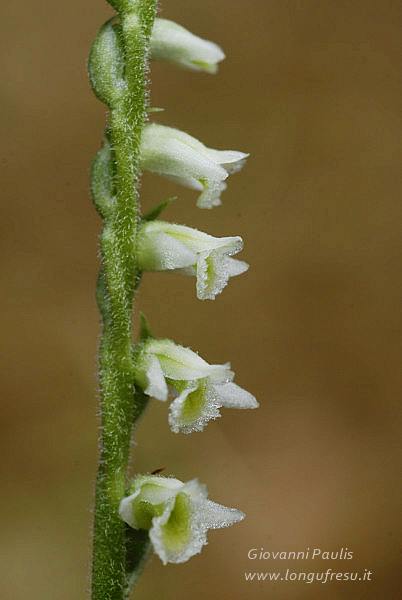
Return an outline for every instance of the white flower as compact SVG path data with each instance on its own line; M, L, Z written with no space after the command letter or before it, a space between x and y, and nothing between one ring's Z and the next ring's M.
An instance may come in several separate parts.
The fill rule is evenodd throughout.
M230 526L244 519L245 514L235 508L229 508L208 500L206 487L195 480L184 483L177 479L152 475L136 476L131 489L131 494L123 499L120 504L119 514L126 523L135 529L147 530L154 550L164 564L171 563L182 563L200 552L207 541L207 529L216 529Z
M204 71L210 73L216 73L217 69L217 64L225 58L223 51L218 45L210 41L200 38L173 21L157 18L154 23L151 39L151 54L152 58L166 60L170 62L175 63L185 68L197 71Z
M242 152L234 151L220 151L209 148L193 137L177 129L153 123L145 126L142 133L141 148L141 159L143 168L167 177L185 186L201 192L196 204L201 208L211 208L220 204L220 194L226 187L225 181L230 173L233 173L241 169L248 155Z
M189 383L172 403L170 407L169 423L173 432L189 434L195 431L202 431L208 422L221 416L219 409L222 407L226 408L249 409L257 408L259 405L254 396L239 386L231 382L220 384L213 383L208 378L191 383Z
M258 407L258 403L253 395L232 382L234 375L229 364L219 365L210 365L197 354L191 350L178 345L170 340L157 340L150 338L144 343L137 361L136 382L144 391L144 393L159 400L166 401L168 397L169 385L176 392L177 396L170 406L169 423L173 432L179 432L187 434L198 431L202 431L208 422L219 417L221 407L243 409L252 409Z
M212 299L224 289L230 277L244 272L249 268L247 263L231 258L231 256L241 251L243 244L241 237L227 237L217 238L192 228L159 221L150 221L143 224L140 231L137 252L139 269L147 271L180 270L184 273L197 276L197 298L202 299Z

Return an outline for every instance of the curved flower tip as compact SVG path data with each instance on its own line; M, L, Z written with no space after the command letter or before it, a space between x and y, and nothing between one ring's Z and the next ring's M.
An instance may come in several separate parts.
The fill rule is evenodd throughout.
M211 365L191 350L175 344L170 340L162 340L148 339L143 346L137 362L136 383L143 389L146 394L161 400L166 400L168 396L168 384L177 395L170 406L169 423L173 432L187 434L203 430L209 421L216 419L220 416L220 408L253 409L259 406L257 401L253 395L232 382L234 375L229 364L217 365Z
M216 73L218 63L223 60L225 56L221 48L216 44L212 42L201 38L195 35L180 25L172 21L164 19L157 18L154 23L151 39L151 58L165 60L171 62L188 69L196 71L203 71L209 73Z
M226 187L225 181L229 174L240 170L244 164L248 154L236 151L219 151L207 147L195 138L177 129L153 123L145 126L143 130L141 144L141 159L143 168L169 178L184 186L201 192L196 205L202 208L211 208L221 204L220 195Z
M217 238L189 227L172 224L160 221L144 222L140 230L138 245L138 265L141 270L150 271L179 270L188 275L195 275L197 279L197 298L202 299L213 299L221 292L228 282L229 278L245 272L248 268L248 264L230 257L241 251L243 246L242 240L239 236Z
M131 488L131 494L120 502L119 515L127 524L135 529L143 529L149 531L149 536L154 550L164 564L171 563L182 563L200 552L207 541L207 529L216 529L230 526L244 519L245 514L235 508L229 508L208 500L206 487L195 480L185 483L177 479L152 475L136 476Z

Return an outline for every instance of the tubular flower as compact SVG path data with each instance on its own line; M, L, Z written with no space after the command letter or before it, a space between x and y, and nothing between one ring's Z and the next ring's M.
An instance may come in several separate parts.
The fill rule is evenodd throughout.
M223 289L227 284L230 277L241 274L249 268L247 263L231 258L231 256L241 251L243 246L242 240L239 236L217 238L189 227L167 223L162 221L150 221L144 223L141 228L137 250L138 265L141 270L150 271L179 270L188 275L195 275L197 279L197 298L202 299L214 299Z
M229 508L208 500L206 487L195 480L184 483L177 479L151 475L140 475L135 478L131 487L130 494L121 501L119 511L121 518L130 526L135 529L147 530L154 550L164 564L171 563L183 563L193 556L201 552L202 548L207 542L207 529L216 529L230 526L242 520L245 515L237 509Z
M221 48L216 44L210 41L202 39L175 22L166 19L156 18L151 37L151 57L155 59L162 59L188 69L198 71L204 71L208 73L216 73L218 63L222 61L225 57Z
M169 422L171 429L176 433L191 433L195 431L202 431L208 422L219 417L221 407L244 409L258 408L258 401L248 392L232 382L234 375L229 364L219 365L210 365L196 353L189 349L176 344L170 340L157 340L149 338L143 345L137 361L136 382L144 391L148 395L163 401L168 400L169 384L176 396L170 407Z
M220 195L226 187L225 181L230 173L233 173L241 169L248 154L236 151L222 151L209 148L193 137L177 129L153 123L145 126L142 134L141 149L141 159L143 168L167 177L186 187L197 190L201 192L196 205L201 208L211 208L221 204Z

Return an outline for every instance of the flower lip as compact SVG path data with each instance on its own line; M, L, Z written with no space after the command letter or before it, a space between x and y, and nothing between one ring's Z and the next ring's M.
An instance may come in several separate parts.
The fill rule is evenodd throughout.
M148 363L146 373L147 386L144 390L145 394L152 396L159 400L163 401L167 400L168 394L168 390L166 382L162 368L158 360L155 356L151 355L148 358Z
M199 381L191 382L180 392L170 406L169 417L169 423L173 432L188 434L203 431L208 422L216 419L220 417L220 408L254 409L260 406L254 396L239 386L231 382L220 384L213 384L207 379Z

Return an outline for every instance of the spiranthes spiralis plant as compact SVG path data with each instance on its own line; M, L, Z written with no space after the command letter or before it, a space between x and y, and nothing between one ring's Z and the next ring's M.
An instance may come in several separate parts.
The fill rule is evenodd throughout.
M206 487L195 480L184 483L178 479L154 474L137 475L131 483L126 480L133 426L145 409L150 396L164 402L173 394L168 420L172 431L187 434L203 430L210 420L219 417L221 408L255 408L258 404L253 396L235 384L229 364L211 365L193 351L169 340L155 338L143 316L138 341L132 338L133 303L143 271L176 270L196 278L196 292L199 299L212 299L223 290L230 277L243 273L249 265L231 257L243 249L240 236L217 238L192 228L158 220L168 202L163 202L145 216L141 214L139 192L140 173L145 169L164 176L199 192L197 204L201 209L218 206L229 174L239 170L248 156L244 152L213 150L181 130L149 122L148 64L150 59L166 60L188 69L213 73L225 55L217 45L194 35L178 24L156 17L158 0L108 0L117 14L99 30L91 49L88 68L91 85L96 95L109 109L102 147L93 161L91 179L92 198L103 223L100 239L101 264L97 286L97 297L102 323L99 353L99 386L101 419L99 468L96 484L92 577L92 600L120 600L127 598L149 552L153 549L164 564L184 562L200 551L206 541L207 529L230 526L245 517L241 511L208 500Z

